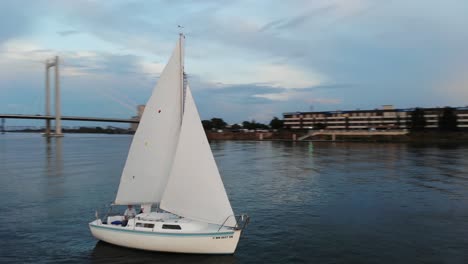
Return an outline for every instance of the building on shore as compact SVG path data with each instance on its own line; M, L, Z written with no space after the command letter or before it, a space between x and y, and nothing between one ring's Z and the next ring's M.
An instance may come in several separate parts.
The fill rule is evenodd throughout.
M372 130L395 129L408 129L411 127L412 115L416 108L396 109L391 105L384 105L381 109L367 110L358 110L310 112L292 112L283 114L284 127L290 129L319 129L342 130ZM423 111L425 120L425 129L437 129L439 126L439 118L443 115L444 108L418 108ZM457 127L464 130L468 129L468 107L457 107L453 109L457 119Z
M143 114L145 107L145 105L138 105L137 108L137 116L133 116L132 119L140 120ZM138 123L131 123L130 130L134 132L136 131L138 127Z

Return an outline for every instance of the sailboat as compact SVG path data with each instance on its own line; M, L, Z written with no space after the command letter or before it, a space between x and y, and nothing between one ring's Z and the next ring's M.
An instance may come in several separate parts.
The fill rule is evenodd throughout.
M189 86L184 73L184 35L181 34L169 61L165 67L153 92L147 103L129 150L128 156L121 177L116 197L112 205L141 205L142 211L124 225L120 224L125 216L108 214L101 219L96 212L96 219L89 224L92 235L99 240L120 246L143 250L182 253L213 254L234 254L242 232L249 220L248 215L234 215L233 211L208 142Z

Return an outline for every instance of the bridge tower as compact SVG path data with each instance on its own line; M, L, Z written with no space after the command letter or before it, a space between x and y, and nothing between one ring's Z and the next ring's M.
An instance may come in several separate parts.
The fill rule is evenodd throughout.
M54 134L51 133L50 128L50 119L46 118L46 123L45 136L48 137L54 136L55 137L59 137L63 136L61 128L61 120L60 93L59 70L59 57L57 56L51 61L47 59L45 66L46 74L45 79L46 92L45 90L46 96L45 115L50 117L50 91L49 70L51 67L55 67L55 124L56 128Z

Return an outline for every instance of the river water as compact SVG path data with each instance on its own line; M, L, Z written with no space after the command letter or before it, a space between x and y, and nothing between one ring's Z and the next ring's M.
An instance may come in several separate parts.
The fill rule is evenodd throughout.
M47 140L36 134L0 134L0 262L45 263L57 262L70 263L179 263L183 262L220 263L468 263L468 146L424 145L393 144L389 143L263 142L219 141L210 143L235 213L248 213L252 218L234 255L222 256L187 255L147 252L122 248L96 241L90 234L87 224L94 218L94 210L110 203L114 198L131 139L129 135L67 135L63 138Z

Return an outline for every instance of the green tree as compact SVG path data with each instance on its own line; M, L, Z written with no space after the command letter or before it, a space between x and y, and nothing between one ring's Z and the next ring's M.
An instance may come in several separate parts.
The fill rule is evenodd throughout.
M411 115L411 129L416 131L420 131L425 129L426 124L426 120L424 116L424 110L421 108L415 108Z
M458 129L457 124L457 116L455 112L455 109L450 107L445 107L442 112L442 115L439 116L439 121L438 119L439 125L439 129L443 131L455 131Z
M203 120L202 123L204 130L211 130L213 127L213 125L211 121L209 120Z
M269 129L269 126L261 123L258 123L254 120L250 121L252 122L246 121L242 122L242 125L244 129L254 130L257 129Z
M266 129L266 130L270 128L268 125L260 123L256 123L255 125L255 129Z
M243 128L246 129L255 129L255 124L248 121L243 121L242 124ZM255 122L254 120L253 122Z
M227 125L227 123L221 118L212 118L211 121L213 127L217 129L224 129Z
M272 129L279 129L283 128L283 120L281 120L276 117L274 117L270 122L270 124L269 124Z
M234 130L238 130L242 128L240 125L236 124L235 124L231 126L231 129Z

